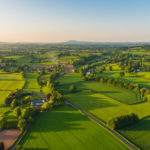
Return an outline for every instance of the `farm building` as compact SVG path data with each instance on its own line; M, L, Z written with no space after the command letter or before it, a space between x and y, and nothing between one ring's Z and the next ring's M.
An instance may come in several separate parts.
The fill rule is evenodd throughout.
M73 73L74 71L74 66L70 64L62 66L64 67L64 72L67 73Z
M35 100L31 102L31 106L37 107L41 107L46 101L47 100L39 100L41 101L37 100Z
M29 67L34 70L40 71L40 69L45 68L49 69L47 68L52 69L56 68L57 64L50 64L48 65L33 65Z

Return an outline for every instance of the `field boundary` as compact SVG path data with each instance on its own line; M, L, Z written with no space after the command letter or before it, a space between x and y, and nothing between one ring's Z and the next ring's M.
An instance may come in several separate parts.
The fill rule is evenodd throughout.
M90 114L89 114L81 109L75 105L67 101L64 103L67 105L69 105L75 109L79 111L83 114L85 115L96 122L107 130L112 134L118 139L122 142L128 147L133 150L139 150L139 148L134 145L130 142L124 137L123 137L117 132L116 132L108 127L102 122L94 117Z

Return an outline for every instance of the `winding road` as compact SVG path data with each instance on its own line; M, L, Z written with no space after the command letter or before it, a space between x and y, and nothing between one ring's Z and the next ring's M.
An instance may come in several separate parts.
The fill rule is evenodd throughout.
M117 133L113 130L108 127L103 123L95 118L91 115L80 109L80 108L73 104L67 101L66 100L65 104L69 105L78 110L85 115L95 121L106 129L110 132L125 144L131 149L134 150L139 150L131 144L125 139L122 137Z

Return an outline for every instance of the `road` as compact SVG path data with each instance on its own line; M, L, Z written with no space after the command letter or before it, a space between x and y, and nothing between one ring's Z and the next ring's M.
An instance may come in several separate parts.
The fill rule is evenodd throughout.
M113 130L108 127L102 122L98 120L91 115L80 109L80 108L73 104L67 101L66 100L65 104L69 105L78 110L88 117L95 121L106 129L110 132L125 144L131 149L134 150L138 150L138 149L129 143L126 139L122 137L117 133Z

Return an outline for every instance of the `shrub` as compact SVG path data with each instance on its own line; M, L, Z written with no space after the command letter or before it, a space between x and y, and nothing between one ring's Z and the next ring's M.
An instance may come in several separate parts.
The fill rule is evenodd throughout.
M5 129L13 129L17 128L17 123L18 123L17 119L8 119L6 122Z
M19 105L18 104L18 103L14 98L11 103L11 107L14 108Z
M9 96L5 99L5 104L8 105L10 105L13 100L13 97Z
M76 86L75 85L71 85L69 89L71 93L77 92L76 91Z
M6 129L6 119L3 115L0 119L0 130L4 129L5 127Z
M17 118L21 115L21 111L20 107L16 107L14 110L14 114Z
M125 73L124 72L120 72L120 77L126 76L125 75Z
M20 130L22 130L26 127L27 123L27 120L25 119L21 119L19 120L17 125Z
M137 115L133 113L125 115L123 115L110 119L107 124L108 124L109 127L113 129L120 129L135 123L138 121L139 121L139 119Z

